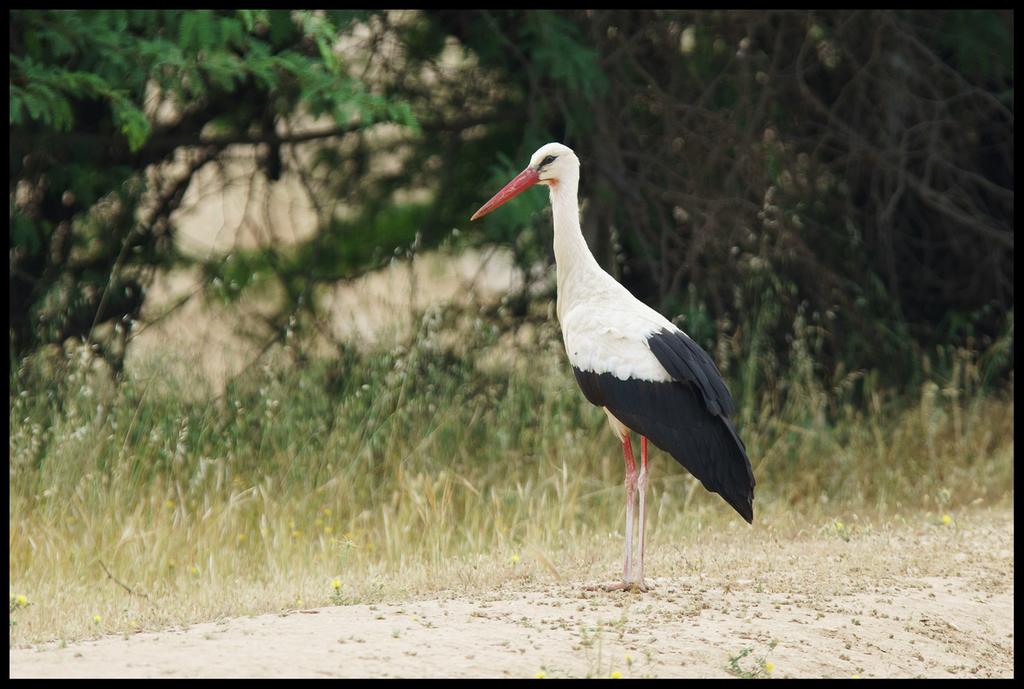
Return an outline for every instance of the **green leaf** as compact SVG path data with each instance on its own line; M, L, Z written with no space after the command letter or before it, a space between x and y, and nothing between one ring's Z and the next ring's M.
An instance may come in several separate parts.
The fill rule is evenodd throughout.
M23 105L21 96L19 95L21 90L12 85L9 92L9 101L10 105L9 109L11 125L20 124L22 120L21 115Z
M178 43L183 49L188 50L196 47L196 43L197 25L199 21L198 15L192 12L187 11L182 14L178 34Z
M120 125L120 130L128 140L130 150L135 151L139 150L148 138L150 133L150 124L144 113L126 100L121 100L114 110L115 118Z

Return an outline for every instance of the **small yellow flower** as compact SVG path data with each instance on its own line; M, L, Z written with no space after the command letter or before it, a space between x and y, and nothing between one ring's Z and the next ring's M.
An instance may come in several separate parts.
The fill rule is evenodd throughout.
M330 517L332 514L332 510L329 508L324 507L326 508L323 508L322 512L325 516Z
M247 537L245 533L240 533L236 536L239 543L240 543L245 541Z
M520 560L520 556L517 554L513 554L511 558L511 560L513 564L517 564Z
M198 575L199 574L199 570L197 566L193 565L190 569L190 573L194 576Z
M546 678L546 674L543 670L536 672L535 677L537 679L544 679Z
M292 534L293 538L299 539L302 535L302 532L299 530L293 530Z
M174 508L175 504L173 500L168 499L165 503L165 507L168 509L172 509Z
M22 594L19 594L14 597L15 604L19 607L23 607L27 606L28 602L26 596Z
M94 623L98 624L102 622L102 618L99 614L95 614L93 618Z
M944 514L942 517L942 523L947 526L951 524L953 521L952 517L948 514Z
M773 663L769 661L765 663L764 668L766 672L770 674L774 669L774 663Z
M859 679L862 678L858 675L853 675L852 674L851 679Z
M332 534L333 530L331 526L325 526L323 529L324 534L328 536Z
M299 597L296 601L296 605L300 607L304 605L304 601L300 598Z
M621 672L617 671L613 671L610 675L611 680L612 679L620 679L623 677L622 676Z
M335 591L339 590L341 586L341 582L340 578L334 578L331 582L331 586Z

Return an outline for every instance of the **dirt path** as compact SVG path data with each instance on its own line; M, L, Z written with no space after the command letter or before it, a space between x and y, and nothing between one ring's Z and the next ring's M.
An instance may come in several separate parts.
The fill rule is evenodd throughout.
M729 676L730 670L779 677L949 677L1013 677L1013 516L1009 510L978 513L951 526L934 523L866 530L822 530L785 540L770 539L745 554L722 546L729 534L700 538L675 560L658 560L657 570L677 573L673 578L654 578L655 590L645 595L584 592L579 583L502 589L483 596L449 596L400 604L356 605L234 619L178 630L99 639L59 647L54 644L10 651L11 677L320 676L547 676Z

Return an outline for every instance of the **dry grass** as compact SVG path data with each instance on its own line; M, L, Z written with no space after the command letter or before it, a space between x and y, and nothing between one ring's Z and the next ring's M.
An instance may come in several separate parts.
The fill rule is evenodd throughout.
M13 368L11 389L10 512L11 643L66 639L328 603L401 600L441 589L487 590L526 576L571 580L616 571L621 553L623 507L621 458L602 415L581 399L566 369L555 330L540 334L528 371L485 371L473 362L485 359L499 335L483 326L458 357L441 346L447 326L436 312L426 317L411 347L295 366L271 362L230 385L222 396L194 394L202 380L166 380L156 358L114 390L92 372L86 356L55 365L36 357ZM755 520L797 533L809 524L844 532L833 524L902 513L934 520L972 505L1012 501L1013 391L998 396L981 392L970 370L977 358L965 352L953 374L896 398L882 391L870 393L864 405L842 391L824 391L795 371L785 397L766 395L745 405L739 420L758 481ZM653 543L686 542L702 533L746 528L720 499L703 491L680 467L659 453L655 455L649 531Z

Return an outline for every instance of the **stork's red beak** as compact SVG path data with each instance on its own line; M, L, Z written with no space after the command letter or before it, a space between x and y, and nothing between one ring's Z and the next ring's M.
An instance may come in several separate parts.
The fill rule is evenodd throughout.
M539 173L531 167L527 167L496 194L471 217L471 222L491 212L509 200L536 184L539 180Z

